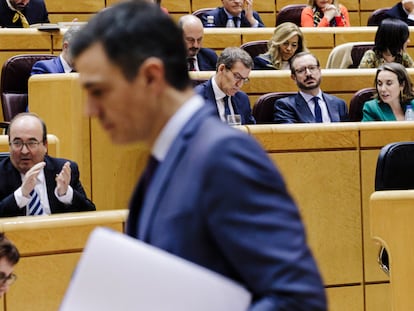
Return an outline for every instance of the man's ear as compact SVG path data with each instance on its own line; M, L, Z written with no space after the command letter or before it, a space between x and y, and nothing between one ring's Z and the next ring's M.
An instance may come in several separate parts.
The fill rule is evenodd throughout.
M147 85L149 85L155 83L160 83L165 80L164 74L165 74L164 66L163 62L159 59L155 57L150 57L144 61L140 67L138 75L142 77Z
M291 79L296 82L296 76L293 74L291 74Z

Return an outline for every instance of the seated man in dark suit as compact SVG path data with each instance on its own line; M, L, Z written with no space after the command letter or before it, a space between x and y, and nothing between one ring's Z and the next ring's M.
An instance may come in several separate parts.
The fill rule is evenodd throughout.
M253 10L253 0L222 0L223 7L219 7L203 15L202 20L204 27L264 27L264 24L257 12Z
M301 52L292 57L290 61L291 73L291 77L296 83L299 89L298 94L276 100L274 107L274 123L322 123L348 121L348 111L346 103L341 99L322 92L320 88L321 78L321 73L319 60L312 54L307 52Z
M47 134L46 125L37 115L30 113L20 113L11 122L8 130L10 149L10 156L0 162L0 217L49 214L84 211L95 211L95 206L87 197L79 179L79 173L77 163L63 159L47 156Z
M253 66L253 62L249 54L240 48L234 47L224 49L218 59L216 73L212 78L196 87L195 91L202 96L207 104L215 106L217 110L218 115L223 122L227 122L227 115L239 114L241 117L241 124L255 124L255 120L251 112L251 108L249 99L246 93L240 91L243 84L249 81L248 76Z
M62 50L61 54L57 57L47 60L42 60L35 63L32 68L31 75L37 74L58 73L67 73L74 72L74 70L72 62L72 58L70 54L69 46L71 41L74 36L81 28L80 26L71 26L64 34L63 39Z
M391 8L385 13L385 18L394 18L399 19L403 21L409 26L414 26L414 0L402 0Z
M184 41L186 44L187 49L188 71L212 71L216 69L217 55L214 50L202 47L202 42L204 33L204 29L200 19L193 15L189 14L183 16L179 19L178 24L183 31Z
M38 23L49 23L48 14L44 0L4 0L0 2L0 27L7 28L28 28L30 25Z

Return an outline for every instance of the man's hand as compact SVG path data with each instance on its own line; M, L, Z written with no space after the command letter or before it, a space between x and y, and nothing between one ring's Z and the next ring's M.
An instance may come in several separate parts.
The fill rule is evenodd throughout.
M26 197L30 197L30 193L34 188L36 184L36 179L40 171L45 167L46 163L44 162L40 162L36 164L30 169L30 170L26 172L25 176L24 176L21 188L22 192L22 195Z
M245 3L245 14L246 18L252 26L256 24L257 22L253 15L253 0L245 0L244 5Z
M324 13L324 17L329 21L331 21L335 16L339 16L340 14L340 13L339 9L332 4L327 4L323 10L322 10Z
M58 175L57 174L55 179L57 184L57 189L56 189L59 196L62 196L66 194L71 178L71 172L70 163L68 160L63 166L61 171Z

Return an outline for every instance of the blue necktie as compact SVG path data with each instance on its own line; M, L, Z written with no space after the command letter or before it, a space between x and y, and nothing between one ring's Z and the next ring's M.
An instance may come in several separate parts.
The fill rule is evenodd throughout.
M28 214L31 215L42 215L43 213L43 208L40 201L40 198L37 192L33 189L30 194L31 196L31 198L27 206L28 206L29 210Z
M315 105L314 111L315 117L315 122L318 123L322 123L322 116L321 109L319 103L319 98L315 96L311 99L314 101Z
M225 118L227 118L227 116L231 114L229 106L229 96L225 96L223 99L224 102L224 106Z

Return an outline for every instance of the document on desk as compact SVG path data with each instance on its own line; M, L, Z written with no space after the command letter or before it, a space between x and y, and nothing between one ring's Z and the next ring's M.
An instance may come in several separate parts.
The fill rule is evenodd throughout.
M91 234L61 304L60 311L112 311L116 310L129 311L244 311L250 306L251 295L247 290L236 283L216 273L159 249L115 231L103 228L97 228Z

